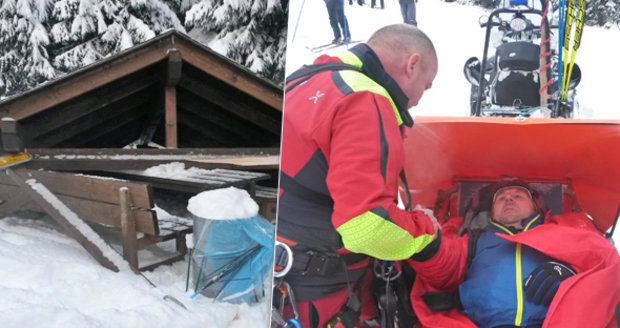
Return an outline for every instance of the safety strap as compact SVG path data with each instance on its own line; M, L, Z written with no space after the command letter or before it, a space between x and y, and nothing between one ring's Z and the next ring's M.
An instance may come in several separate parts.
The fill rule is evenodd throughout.
M290 91L316 74L320 72L327 71L353 70L362 73L364 72L361 68L348 64L335 62L333 63L325 63L321 64L305 65L300 69L288 76L286 80L288 84L289 82L296 81L285 88L285 93Z
M287 192L289 192L298 196L317 205L331 208L333 205L333 201L330 196L320 193L309 188L303 185L298 182L292 177L281 171L280 178L280 187Z
M477 244L479 238L482 231L482 229L473 229L468 232L469 239L468 240L468 249L466 267L467 268L471 267L471 263L476 254Z
M433 311L443 311L455 308L462 308L458 294L459 293L441 292L428 292L422 295L423 300L429 309ZM466 267L469 268L476 254L477 242L483 229L473 229L468 232L469 237L468 242L468 249Z
M365 260L367 256L363 254L350 253L346 254L329 253L312 250L302 251L293 246L293 263L290 270L302 275L327 276L346 271L346 266ZM276 248L275 255L275 266L284 266L289 260L285 251L281 248Z

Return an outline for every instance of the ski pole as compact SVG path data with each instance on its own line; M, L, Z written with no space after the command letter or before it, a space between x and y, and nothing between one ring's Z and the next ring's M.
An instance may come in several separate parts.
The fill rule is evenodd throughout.
M305 2L305 0L302 0L302 4L298 15L298 20L297 18L296 24L294 29L293 34L291 41L291 45L293 43L295 38L301 16Z

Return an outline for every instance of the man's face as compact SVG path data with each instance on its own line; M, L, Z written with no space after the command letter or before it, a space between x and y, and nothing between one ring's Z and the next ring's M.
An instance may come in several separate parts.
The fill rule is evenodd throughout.
M406 94L409 99L408 107L410 108L417 105L423 94L427 90L431 88L433 81L436 76L438 68L437 61L435 58L428 58L425 60L420 60L417 64L409 79L408 84L404 89Z
M529 193L523 187L507 187L502 189L501 189L495 194L495 198L492 209L492 217L497 221L507 226L513 226L521 229L521 221L534 213L536 208L534 202L531 198Z

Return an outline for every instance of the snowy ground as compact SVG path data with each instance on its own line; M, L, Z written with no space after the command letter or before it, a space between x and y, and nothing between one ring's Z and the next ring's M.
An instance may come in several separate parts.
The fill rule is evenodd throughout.
M451 116L469 116L469 94L470 86L463 76L463 64L469 57L476 56L481 58L484 44L484 30L478 26L478 18L487 12L481 8L434 0L418 0L417 5L417 14L418 26L427 33L433 41L438 53L439 67L438 74L431 89L427 91L418 106L411 111L416 115ZM618 56L620 52L620 30L616 28L606 29L595 27L585 27L581 44L576 59L582 70L582 80L577 92L583 118L610 119L620 119L620 109L616 101L617 86L613 79L620 75ZM328 43L333 37L324 2L316 0L291 0L289 10L289 24L286 67L287 75L303 64L310 64L317 55L306 48ZM370 0L365 0L366 5L361 7L355 3L351 6L345 0L345 13L348 19L353 40L367 40L375 30L386 25L402 22L398 0L385 0L385 10L369 8ZM342 51L342 47L325 52L332 54Z
M178 262L171 266L161 266L152 272L145 272L144 277L133 274L126 265L121 268L121 272L115 273L99 265L77 242L65 235L49 217L27 213L0 219L0 327L6 328L39 327L85 328L90 327L125 327L129 328L176 327L268 327L270 308L267 299L253 306L222 303L200 296L191 300L193 290L191 284L189 291L185 293L187 261ZM225 211L238 215L241 207L257 212L257 204L246 202L243 207L237 198L233 206L221 206L218 213L225 217ZM211 196L211 201L193 205L192 213L213 212L208 205L229 203L223 197ZM187 309L177 305L174 301L164 300L167 295L181 302ZM141 254L141 261L154 257L155 253ZM158 217L169 215L157 207ZM174 244L168 244L168 249L174 249ZM147 279L157 286L152 288Z

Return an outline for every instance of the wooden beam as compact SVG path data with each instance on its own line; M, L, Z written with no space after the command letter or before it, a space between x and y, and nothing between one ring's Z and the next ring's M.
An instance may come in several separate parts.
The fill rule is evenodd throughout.
M127 188L132 195L132 206L139 209L145 209L149 210L154 206L150 196L151 192L148 184L124 180L116 180L105 177L91 176L87 176L80 174L45 171L33 171L32 174L36 179L45 185L51 191L58 195L64 195L79 198L88 199L111 204L119 204L118 195L119 188Z
M69 208L84 221L94 223L119 229L121 228L119 217L120 217L120 209L119 204L112 204L81 198L54 193L59 200ZM137 209L133 209L136 223L136 229L146 235L151 235L156 236L159 232L159 227L155 219L155 215L153 211L148 209ZM7 185L1 185L0 198L8 194L19 192L21 188L17 186ZM28 205L25 209L42 209L37 202L32 206Z
M252 123L245 120L234 119L235 115L227 111L190 92L183 92L180 89L178 100L178 107L182 109L180 122L184 124L185 120L184 116L190 113L197 116L202 120L206 120L207 124L202 130L211 130L210 124L215 126L215 132L221 135L227 139L232 135L235 137L229 141L236 139L242 140L239 144L252 145L263 145L276 142L275 143L279 144L279 136L268 133L260 127ZM235 142L228 142L228 144L235 144Z
M65 149L42 149L30 149L29 152L33 154L35 159L21 165L33 170L42 169L58 171L83 171L130 170L143 170L156 165L174 162L184 162L187 167L192 166L208 169L215 168L246 169L266 169L277 168L277 164L264 166L259 160L256 165L246 162L240 166L236 164L239 158L254 157L258 160L263 157L270 157L279 154L279 150L275 148L197 148L175 149L100 149L75 148Z
M133 76L124 78L112 84L92 91L87 94L78 97L49 111L45 111L39 114L35 118L23 123L24 136L28 139L32 139L58 129L62 129L74 121L79 125L82 117L87 116L105 107L116 104L126 107L127 98L137 98L133 102L139 100L144 101L144 98L150 99L152 97L145 93L147 89L162 80L160 72L154 69L151 69L144 72L140 72ZM150 93L159 93L159 90L155 90Z
M121 99L108 107L100 109L72 121L63 126L44 134L39 134L30 141L30 146L39 147L55 147L61 145L79 146L91 140L102 133L107 133L110 129L103 129L100 127L108 127L111 125L119 130L123 122L135 120L144 115L143 106L155 89L143 89L135 95ZM38 131L31 131L32 135Z
M177 119L177 94L175 86L165 86L165 130L166 140L165 144L166 148L171 148L173 149L178 148Z
M19 189L12 189L8 192L4 193L0 188L0 199L4 200L0 206L0 219L18 210L27 208L27 204L32 201L30 199L21 188Z
M182 111L180 118L180 124L186 133L188 128L194 131L199 135L201 139L205 139L212 140L223 146L230 147L235 145L239 145L244 143L249 144L250 142L238 135L231 132L220 126L217 126L197 115L192 112L186 111Z
M182 72L182 60L181 53L175 48L173 48L168 50L167 54L168 56L166 71L166 86L176 86L181 78Z
M141 119L145 114L146 108L140 104L136 107L130 108L125 108L125 112L113 117L109 116L101 119L100 124L90 130L86 130L62 142L56 147L94 147L107 148L122 147L136 140L139 136ZM101 145L96 142L99 139L105 139L108 143L105 145ZM118 141L119 138L123 138L123 141ZM109 142L117 142L113 145Z
M176 87L181 77L182 71L182 60L181 55L177 49L173 48L168 50L168 58L166 72L166 82L164 90L165 98L165 144L166 148L178 148L177 108L177 91Z
M45 197L35 190L36 189L25 181L31 179L28 175L28 170L20 168L14 170L9 168L6 172L26 193L39 206L49 215L71 236L76 240L103 266L113 271L118 272L119 268L107 257L103 254L103 250L84 235L81 229L88 226L85 224L79 229L65 217L66 213L57 208L58 205L51 202L52 201L60 203L58 199L52 200ZM100 242L104 243L102 239L98 238Z
M98 63L89 68L80 70L44 87L37 88L27 93L6 101L0 108L0 117L8 116L20 120L34 115L46 109L64 102L125 76L165 59L167 55L167 51L171 46L170 38L165 38L114 57L109 60Z
M190 41L180 38L176 38L175 47L182 53L183 59L192 65L213 76L238 90L240 90L258 100L277 110L282 111L283 91L274 85L271 85L257 78L253 73L245 71L247 69L234 64L224 58L212 53L207 53L195 50L196 46Z
M281 116L270 116L260 111L248 104L227 96L216 87L206 84L188 76L184 75L179 83L179 87L183 88L217 105L218 106L227 110L241 118L259 126L271 133L279 136L281 131Z
M135 222L132 211L130 209L130 198L129 189L125 187L121 187L119 190L120 214L121 227L123 251L123 256L128 263L133 272L137 274L139 273L137 242Z

